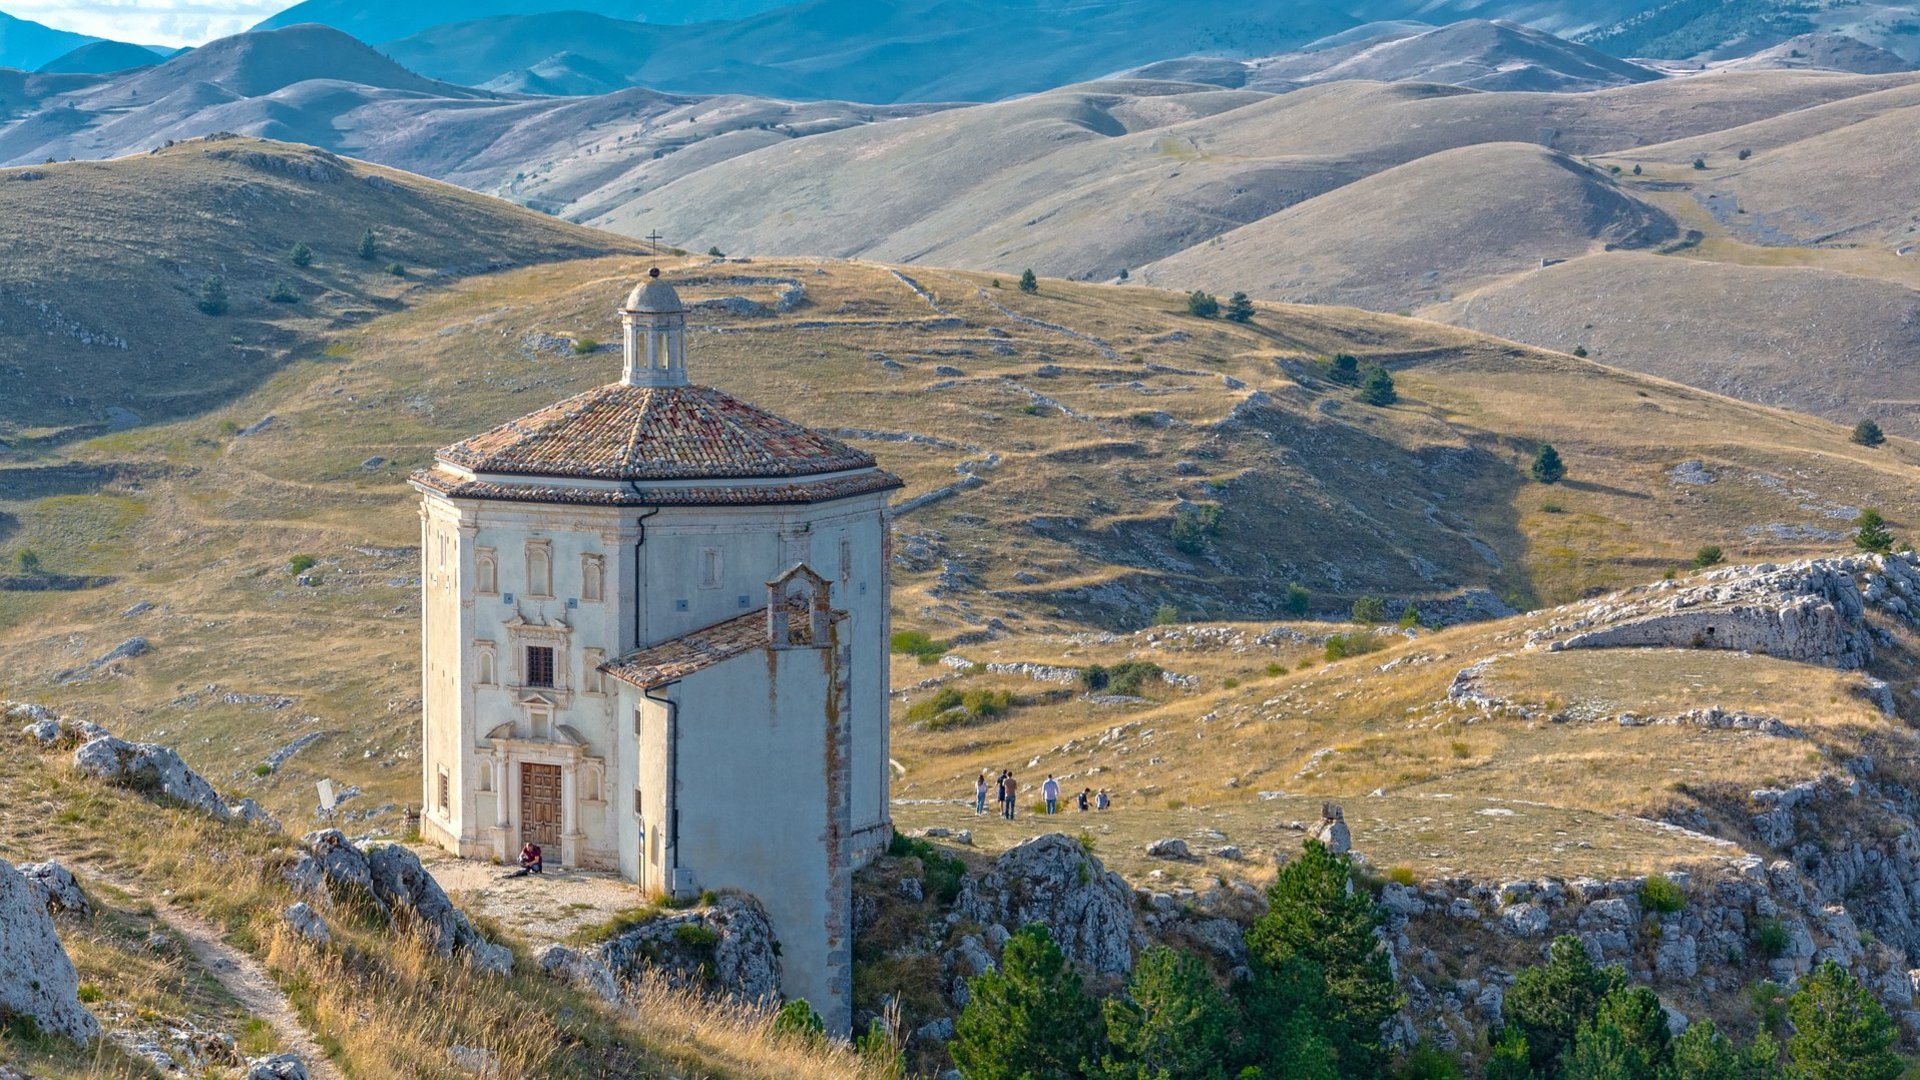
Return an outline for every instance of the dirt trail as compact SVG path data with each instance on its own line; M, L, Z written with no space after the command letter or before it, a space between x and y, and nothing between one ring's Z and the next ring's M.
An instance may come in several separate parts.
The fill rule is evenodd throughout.
M213 975L250 1014L269 1023L284 1050L301 1056L312 1080L345 1080L345 1076L330 1060L265 967L251 956L227 944L215 924L163 898L149 894L133 880L82 861L55 856L83 876L103 881L134 899L152 905L156 917L182 938L195 961Z

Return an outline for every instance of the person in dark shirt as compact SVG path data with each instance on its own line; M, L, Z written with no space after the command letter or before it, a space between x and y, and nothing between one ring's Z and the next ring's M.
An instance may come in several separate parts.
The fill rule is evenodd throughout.
M520 861L522 872L526 874L542 874L544 870L543 855L540 846L529 841L524 844L520 854Z

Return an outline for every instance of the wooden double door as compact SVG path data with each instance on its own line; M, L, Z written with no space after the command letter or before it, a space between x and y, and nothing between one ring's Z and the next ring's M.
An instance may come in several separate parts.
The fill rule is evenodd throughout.
M563 821L563 780L561 766L523 762L520 767L520 829L523 842L531 841L541 847L544 860L551 864L560 864Z

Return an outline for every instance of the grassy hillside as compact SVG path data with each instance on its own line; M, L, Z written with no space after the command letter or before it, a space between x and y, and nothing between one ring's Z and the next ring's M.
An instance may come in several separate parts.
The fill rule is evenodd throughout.
M1041 273L1102 280L1174 254L1369 176L1443 151L1490 143L1529 142L1579 156L1697 135L1912 81L1913 76L1850 76L1769 70L1664 81L1583 94L1481 93L1426 84L1336 83L1276 96L1216 89L1202 94L1190 84L1121 81L1069 88L1029 98L774 145L712 165L590 220L636 236L656 226L691 245L746 252L833 255L1016 270L1030 264ZM1500 171L1462 173L1455 182L1489 198L1519 182ZM1362 209L1361 221L1408 212L1397 204Z
M295 359L320 360L321 335L402 309L448 280L511 266L641 248L638 243L585 230L435 182L302 147L242 139L185 142L152 154L105 163L79 162L0 171L0 279L0 438L20 452L50 440L204 412L239 397ZM221 278L228 303L220 315L199 310L208 277ZM358 246L369 228L376 234L373 258L361 259ZM295 265L290 252L297 243L309 246L310 265ZM268 299L281 283L284 303Z
M1414 308L1479 281L1614 246L1637 248L1676 238L1679 230L1670 217L1623 190L1604 172L1535 145L1497 142L1438 153L1363 179L1267 217L1140 269L1142 283L1182 285L1311 303L1340 303L1388 311ZM1462 178L1499 178L1499 182L1462 182Z
M690 363L697 377L865 444L910 484L902 499L955 490L898 518L898 622L943 636L1000 622L1019 635L1144 626L1165 605L1187 618L1276 618L1290 582L1310 589L1315 613L1344 613L1363 594L1414 601L1433 619L1465 613L1461 589L1480 589L1480 608L1557 601L1658 575L1712 542L1734 557L1781 558L1830 546L1836 506L1879 505L1900 528L1920 515L1910 482L1914 447L1856 448L1841 428L1436 325L1337 309L1267 306L1249 327L1188 317L1179 294L1048 281L1031 297L981 274L818 262L673 266L690 299L773 298L782 279L804 285L808 303L786 316L701 312ZM644 262L615 257L526 268L459 281L363 325L326 330L314 341L322 360L285 366L241 398L206 414L74 443L69 470L11 473L14 527L0 558L33 549L46 572L112 578L83 591L0 591L0 656L16 694L61 703L134 735L166 738L223 784L302 820L318 776L363 787L355 813L417 799L417 513L402 478L437 446L614 376L615 307ZM1340 350L1392 367L1402 400L1387 409L1361 404L1319 361ZM1541 439L1558 445L1573 476L1552 489L1528 481L1525 467ZM1174 522L1207 503L1223 507L1217 528L1175 546ZM319 737L273 773L257 769L270 753L309 733ZM1676 484L1669 471L1697 459L1718 478L1707 486ZM78 671L136 635L150 653ZM231 428L271 413L275 423L242 439ZM294 574L296 555L316 560L305 585Z

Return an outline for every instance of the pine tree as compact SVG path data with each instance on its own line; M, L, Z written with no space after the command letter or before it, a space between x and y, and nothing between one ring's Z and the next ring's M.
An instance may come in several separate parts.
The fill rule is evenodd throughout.
M1397 401L1397 395L1391 375L1383 366L1375 365L1368 369L1363 378L1358 396L1360 400L1367 404L1382 407L1390 405Z
M1551 444L1542 444L1531 466L1531 474L1534 480L1540 483L1549 485L1557 483L1566 477L1566 467L1557 451Z
M1325 974L1317 965L1297 954L1271 966L1256 952L1250 956L1251 977L1237 986L1243 1022L1234 1063L1242 1067L1241 1080L1253 1076L1268 1080L1343 1080L1342 1060L1329 1032L1337 1007L1329 995Z
M965 1075L983 1080L1072 1080L1083 1075L1103 1054L1105 1038L1100 1003L1085 992L1079 974L1069 965L1043 925L1030 925L1010 937L1003 951L1000 968L969 981L969 1001L955 1024L956 1034L949 1047L954 1063Z
M1879 446L1885 442L1885 435L1879 425L1873 420L1869 418L1864 418L1855 425L1850 438L1854 443L1870 447Z
M1030 294L1038 293L1038 280L1031 268L1024 271L1019 281L1018 287L1022 292Z
M1329 377L1335 381L1346 384L1353 384L1359 380L1358 358L1351 354L1340 353L1333 356L1329 363Z
M1780 1076L1777 1045L1763 1030L1749 1047L1741 1049L1720 1033L1711 1020L1701 1019L1690 1024L1684 1033L1672 1041L1670 1053L1670 1075L1679 1080L1773 1080Z
M1187 302L1187 307L1189 314L1201 318L1212 318L1218 315L1220 311L1220 305L1217 298L1201 290L1195 290L1188 295Z
M1215 983L1205 964L1194 956L1158 946L1144 953L1137 963L1124 996L1106 1001L1104 1009L1110 1048L1096 1074L1104 1080L1155 1080L1168 1076L1204 1080L1225 1080L1230 1034L1239 1024L1232 1002Z
M276 280L266 296L268 300L275 303L296 303L300 297L289 281L283 278Z
M1270 909L1247 932L1249 954L1270 970L1280 970L1291 961L1303 961L1319 971L1326 985L1327 1015L1320 1029L1337 1054L1342 1075L1377 1075L1384 1055L1380 1042L1381 1026L1398 1010L1401 998L1386 954L1374 933L1385 919L1369 893L1354 884L1350 856L1336 855L1318 841L1308 841L1301 855L1282 868L1268 891Z
M1861 511L1853 523L1856 530L1854 540L1857 547L1863 551L1882 553L1889 552L1893 548L1894 539L1881 514L1875 509L1869 508Z
M1254 305L1248 296L1243 292L1236 291L1230 297L1226 307L1226 318L1230 321L1243 324L1251 322L1256 312Z
M1566 1060L1561 1080L1660 1080L1670 1057L1670 1035L1664 1010L1655 994L1648 987L1623 987L1612 992L1601 1004L1592 1023L1579 1030L1572 1052Z
M369 227L365 231L358 244L357 253L359 258L370 261L374 259L378 253L378 243L373 229Z
M1484 1080L1535 1080L1527 1039L1516 1025L1508 1024L1495 1044L1483 1072Z
M293 265L303 268L308 267L312 261L312 251L306 243L296 243L291 250L289 258Z
M1879 1002L1839 964L1828 959L1806 978L1788 1003L1788 1015L1794 1031L1788 1042L1788 1054L1795 1080L1897 1080L1905 1071L1905 1065L1893 1048L1899 1034L1893 1020Z
M224 278L218 275L208 276L203 282L197 306L203 313L216 316L225 314L229 307Z
M1625 974L1619 967L1599 968L1593 964L1581 939L1568 935L1553 941L1546 964L1521 969L1504 999L1503 1018L1506 1028L1523 1039L1533 1071L1544 1077L1558 1076L1563 1056L1569 1053L1581 1028L1591 1023L1606 997L1625 984Z

